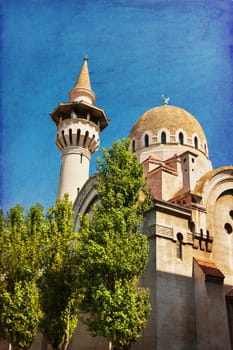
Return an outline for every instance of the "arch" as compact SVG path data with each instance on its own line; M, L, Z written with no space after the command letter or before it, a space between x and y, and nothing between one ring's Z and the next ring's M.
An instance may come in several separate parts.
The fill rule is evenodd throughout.
M71 146L72 144L72 130L70 127L69 132L69 140Z
M184 136L183 132L180 131L178 135L178 140L179 144L183 145L184 143Z
M161 134L161 144L166 144L167 140L167 136L164 130Z
M77 134L76 145L79 146L80 138L81 130L79 129L77 129Z
M195 136L194 139L194 144L195 150L196 148L197 150L199 145L197 136Z
M149 147L149 136L150 135L146 134L144 136L144 147Z
M132 140L131 149L134 154L136 150L136 147L135 140Z
M177 234L177 258L180 260L182 260L183 254L182 248L183 240L183 234L179 232Z
M66 147L67 145L66 138L65 137L65 133L63 129L62 132L62 138L65 145Z
M89 131L86 131L85 134L83 143L83 147L86 147L87 140L89 136Z

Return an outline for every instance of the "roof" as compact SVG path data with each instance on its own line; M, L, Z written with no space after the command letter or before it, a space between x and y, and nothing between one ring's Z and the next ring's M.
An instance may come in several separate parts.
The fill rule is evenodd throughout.
M199 266L201 268L205 275L205 281L219 283L223 283L223 281L225 277L221 271L219 270L217 266L213 260L206 260L198 258L194 258L194 259Z
M88 113L88 112L91 113L91 119L92 117L94 123L97 124L97 119L99 122L99 126L101 131L102 130L109 124L109 120L102 109L95 106L82 101L79 102L60 103L60 104L56 107L54 111L50 113L51 116L54 122L58 125L61 118L64 119L70 118L70 115L72 111L76 112L78 116L79 114L84 115Z
M92 90L91 85L89 73L87 61L87 56L85 56L83 64L80 71L79 75L75 84L71 91L69 93L69 97L70 101L76 100L78 96L80 101L81 100L83 96L87 96L91 99L92 103L94 103L96 98L95 94Z
M202 143L206 143L206 139L205 135L201 126L195 117L190 114L189 112L182 108L170 105L164 105L157 107L153 108L145 112L136 122L130 132L129 138L140 138L145 132L150 131L153 135L157 135L158 131L161 129L167 129L171 135L175 135L177 130L181 128L185 131L188 137L192 137L194 134L197 135Z
M233 175L233 166L224 166L219 168L211 170L201 177L198 181L193 192L195 194L200 194L202 193L206 182L209 181L219 174L222 173L227 173Z
M75 84L73 88L73 89L78 88L82 88L90 90L92 90L91 85L89 74L88 66L87 61L87 57L85 57L84 60L83 64L80 71L79 75Z

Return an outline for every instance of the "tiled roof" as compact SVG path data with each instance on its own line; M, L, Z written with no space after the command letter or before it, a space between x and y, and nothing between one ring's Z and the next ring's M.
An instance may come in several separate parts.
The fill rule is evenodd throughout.
M194 259L199 266L201 268L205 275L205 280L209 282L222 283L225 277L223 273L219 270L217 266L213 260L205 260L198 258L194 258Z

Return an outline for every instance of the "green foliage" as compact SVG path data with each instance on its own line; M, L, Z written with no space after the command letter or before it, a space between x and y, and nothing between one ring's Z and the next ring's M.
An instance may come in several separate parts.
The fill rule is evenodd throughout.
M41 303L44 314L40 329L54 349L66 349L77 323L77 291L75 281L76 268L72 253L72 241L75 237L73 233L73 217L72 204L68 199L68 195L62 200L58 200L55 206L48 211L49 231L49 239L46 248L46 262L44 266L44 270L40 280Z
M1 338L5 339L12 344L14 348L25 349L29 348L37 332L41 314L36 283L38 279L42 267L40 251L41 239L43 235L42 219L43 215L43 208L37 204L28 211L26 218L24 218L24 211L22 207L18 205L9 211L5 220L1 212L0 259L0 330Z
M77 322L77 293L75 279L75 263L72 252L73 228L73 218L72 205L66 196L63 200L59 200L56 205L48 210L48 216L44 216L43 207L38 204L30 208L25 217L23 208L19 205L9 210L5 219L0 211L0 225L1 231L0 242L0 334L2 339L6 339L16 349L28 349L39 329L43 332L54 349L66 349Z
M146 194L142 169L134 155L129 152L129 140L124 140L113 144L109 151L103 150L103 161L98 160L99 180L97 187L100 203L92 212L91 219L87 216L82 218L81 225L79 247L77 255L78 277L78 287L81 294L80 310L85 315L85 321L93 335L102 335L113 343L115 347L125 349L140 336L140 332L145 325L150 308L148 291L136 288L138 278L144 270L148 253L148 243L146 237L138 231L144 211L151 202L146 199L143 203L138 199L141 191Z
M38 294L36 286L33 282L23 281L25 282L20 281L15 283L14 290L11 292L3 290L0 295L0 329L1 335L13 345L14 349L28 349L37 333L39 321L40 321L41 313L38 301Z

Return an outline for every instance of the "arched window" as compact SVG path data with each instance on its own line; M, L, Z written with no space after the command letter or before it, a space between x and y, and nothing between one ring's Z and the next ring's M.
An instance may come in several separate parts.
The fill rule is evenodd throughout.
M161 137L161 144L166 144L166 133L164 132L162 132Z
M135 140L133 140L132 143L132 152L134 153L136 150L135 144Z
M149 147L149 137L147 133L144 137L144 145L145 147Z
M183 145L184 141L184 137L182 132L180 132L179 135L179 144Z
M195 149L198 149L198 139L195 135L194 141Z
M177 258L181 260L182 260L182 254L183 256L182 247L183 237L182 233L178 232L180 233L177 233Z

